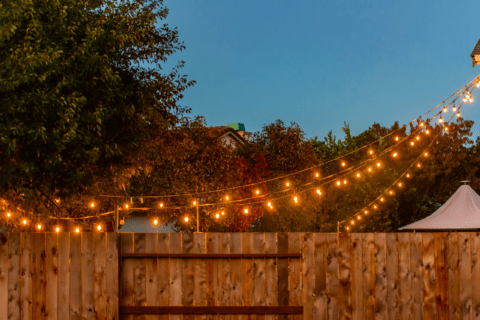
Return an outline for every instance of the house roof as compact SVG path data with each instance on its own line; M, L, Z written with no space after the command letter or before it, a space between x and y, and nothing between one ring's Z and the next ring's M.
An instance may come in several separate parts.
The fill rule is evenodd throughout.
M229 136L236 140L239 144L243 145L247 142L246 141L236 130L228 126L218 126L210 128L215 132L215 133L218 137Z
M471 58L472 57L475 55L480 55L480 38L473 50L471 54Z

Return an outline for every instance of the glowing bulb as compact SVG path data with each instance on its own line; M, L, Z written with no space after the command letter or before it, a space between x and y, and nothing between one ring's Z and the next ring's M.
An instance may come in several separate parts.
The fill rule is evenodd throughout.
M244 213L247 214L248 214L248 209L244 209Z
M164 204L162 203L159 204L160 208L163 208Z
M222 210L221 215L224 215L224 211L223 212Z
M401 181L399 184L398 182L398 186L401 187L402 185Z
M364 213L367 214L368 214L368 210L365 210Z
M155 226L158 225L158 220L156 219L155 218L153 222Z
M478 83L477 81L476 87L480 87L480 80Z
M389 191L389 194L392 195L393 195L393 191Z
M446 113L448 111L446 107L443 107L443 112Z
M61 229L57 226L55 229L56 232L58 233L60 230Z
M217 213L216 216L217 219L221 216Z
M41 230L42 227L41 224L38 224L37 226L38 230Z
M372 155L373 154L373 150L371 150L368 152Z
M440 123L444 122L443 121L442 117L440 115L439 122Z
M352 219L351 224L353 225L355 223Z
M360 173L358 173L356 174L357 178L360 178Z
M128 203L127 205L126 203L125 208L128 209L129 207Z
M342 183L347 184L347 180L343 180L345 181Z
M344 162L342 162L342 166L345 166L347 164Z
M372 168L369 167L368 170L370 173L372 170Z
M410 174L407 174L406 177L409 178L410 176Z
M58 203L61 201L58 199L56 199L55 202Z
M360 220L361 218L360 214L358 217L357 215L357 219Z
M399 139L398 135L396 138L395 136L395 140L398 141Z
M349 230L349 228L350 227L346 226L346 230Z
M93 203L91 203L90 206L92 208L94 208L95 204Z
M417 167L420 168L421 166L420 162L419 164L418 162Z
M286 185L287 187L290 186L289 182L287 182Z
M7 213L7 217L10 218L11 217L11 213Z
M459 119L461 116L460 112L459 112L456 114Z
M196 201L193 201L193 204L194 206L198 204L197 203Z
M410 143L412 147L413 145L414 147L414 142L413 141Z
M259 194L259 190L256 190L256 194L258 195Z
M417 138L415 139L420 140L420 137L418 136L415 137Z
M383 196L380 200L381 201L383 202L384 200Z
M426 130L426 134L429 134L429 130Z
M271 207L272 206L271 203L272 202L268 202L268 206Z
M467 100L466 98L463 98L463 99L464 104Z
M424 122L421 122L420 125L422 128L424 126Z
M318 195L321 195L321 193L320 189L317 189L316 191Z
M374 209L377 209L377 205L374 205Z
M97 226L97 230L100 231L102 230L102 227L99 223Z
M448 127L445 127L444 130L447 131L449 130Z
M397 156L397 152L396 151L393 155L393 157L396 157Z
M228 201L229 200L229 196L226 196L226 200Z
M471 98L470 97L469 102L473 102L473 98Z
M377 164L377 167L380 167L381 165L381 163L379 161Z
M79 233L80 231L81 230L77 227L75 230L76 233Z
M24 226L25 225L27 224L27 220L25 218L23 221Z
M295 203L299 202L298 201L298 199L296 195L294 198Z
M341 182L339 181L337 181L337 186L340 186L341 184Z
M189 220L188 216L187 218L186 216L184 219L185 222L188 222Z
M316 177L319 177L319 173L316 173Z
M454 105L452 109L453 112L456 112L457 110L456 106Z

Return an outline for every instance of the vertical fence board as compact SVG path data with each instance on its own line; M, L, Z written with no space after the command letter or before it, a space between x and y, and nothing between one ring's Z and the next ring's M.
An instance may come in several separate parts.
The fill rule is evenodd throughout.
M134 269L135 265L133 259L123 259L121 269L122 267L122 273L121 304L123 306L134 306ZM121 233L120 236L121 253L134 253L134 238L133 233ZM122 315L122 319L127 320L133 320L133 315Z
M106 247L106 233L103 232L99 233L95 233L94 236L94 314L96 319L107 319L107 292L106 269L106 262L107 258ZM115 273L119 270L109 270L109 272Z
M194 302L194 296L195 284L194 280L195 266L195 259L182 259L182 290L183 294L182 305L185 306L193 306ZM182 253L194 253L193 242L193 233L187 233L182 235ZM183 320L192 320L196 317L192 315L183 315Z
M254 274L253 290L252 305L259 306L265 306L266 284L266 263L265 258L253 259L253 276ZM253 249L252 253L259 254L265 254L265 233L253 233ZM257 315L257 320L265 320L265 315Z
M33 260L33 313L34 319L45 319L45 300L46 300L45 283L45 233L33 233L33 253L34 251Z
M9 249L8 238L9 234L2 232L0 234L0 306L4 306L0 310L0 320L8 320L8 309L9 305L8 300L9 296L8 275L8 265L9 261L8 254L8 247Z
M81 234L82 250L82 261L81 265L82 269L82 319L93 319L94 315L94 276L93 253L93 233L85 232Z
M8 300L7 304L1 304L8 307L3 309L3 313L7 312L8 319L21 319L21 288L22 284L21 279L21 274L24 270L22 269L21 262L23 252L21 249L21 237L20 233L10 233L8 236L8 244L7 242L8 256L8 276L7 280L8 286ZM2 244L5 238L2 238ZM5 257L2 255L1 260ZM6 250L4 246L2 250ZM2 290L6 288L3 286Z
M300 259L295 258L290 259L289 274L289 306L301 306L301 297L302 293L300 271ZM288 233L288 246L289 253L301 253L300 238L300 233ZM296 320L300 320L301 316L296 315L288 317L291 319Z
M423 286L422 271L423 267L422 250L422 233L411 233L410 236L410 266L411 280L412 302L412 313L409 318L416 319L423 319L423 310L422 306L423 302Z
M119 242L119 238L117 233L111 232L107 232L107 256L106 265L107 271L106 275L107 289L106 295L107 295L106 301L107 305L107 320L115 320L119 319L119 304L118 306L119 298L119 267L118 260Z
M399 254L398 233L387 233L386 236L386 248L387 254L386 258L387 272L387 297L388 319L399 319L400 317L399 302L400 304L399 289L400 285L399 268Z
M70 241L70 292L69 296L70 304L70 309L69 316L71 320L81 319L82 309L82 259L81 252L82 246L80 233L71 234Z
M314 299L314 319L327 319L327 306L328 302L327 289L326 277L327 267L327 239L325 234L319 233L315 233L314 237L315 239L315 259L314 266L315 270Z
M436 290L435 271L436 267L435 258L435 244L434 237L433 233L422 233L422 259L423 263L422 267L423 289L423 312L425 320L431 320L436 319Z
M279 306L289 306L289 298L288 267L288 258L278 258L278 278L277 282L278 292L278 298ZM287 233L277 233L277 253L288 253L289 241ZM286 320L288 317L282 314L283 315L278 315L278 320Z
M328 305L327 307L328 319L339 319L339 283L338 270L339 266L338 253L338 249L337 234L327 234L327 273L326 277L328 298Z
M304 309L303 319L313 319L314 315L314 288L315 283L314 256L314 233L302 233L301 236L302 258L302 301L301 305L305 308Z
M157 263L158 259L149 258L145 260L146 268L146 289L145 302L147 306L157 306L157 290L158 286L157 267ZM156 233L150 233L145 235L145 251L148 253L156 253L158 241ZM157 315L146 315L146 320L157 320ZM165 274L161 274L160 277L165 277Z
M339 289L339 319L351 319L352 315L352 304L351 281L351 272L350 239L350 234L344 233L339 233L338 236L338 266Z
M412 303L411 270L410 251L411 243L410 239L411 233L398 233L398 251L397 255L399 258L398 272L397 273L399 277L399 303L399 313L401 319L410 319L412 312Z
M458 265L459 259L459 253L458 232L448 232L446 236L447 265L448 271L448 318L452 320L460 319L459 296L460 289L459 286L460 285L459 278L460 278Z
M217 285L217 289L218 293L216 295L218 300L217 302L219 306L226 306L230 305L230 267L230 263L228 259L219 259L217 264L218 268ZM217 236L217 240L219 244L217 247L218 253L225 254L230 254L230 233L218 233ZM230 315L219 315L219 320L230 320Z
M57 314L58 302L58 236L56 233L47 233L46 236L46 303L46 319L50 319L54 320L57 319L58 313Z
M472 232L471 235L471 260L472 266L471 264L472 284L473 288L472 293L472 319L480 320L480 294L478 294L480 287L480 232Z
M459 265L460 283L460 292L459 296L460 302L460 314L462 319L466 320L470 320L472 317L472 295L473 291L471 271L471 244L470 233L466 232L458 233L459 247L459 260L458 267Z
M242 260L242 306L252 306L253 282L254 277L253 272L253 259L247 258ZM242 233L242 253L246 254L253 252L253 233ZM254 318L249 314L243 316L243 320L248 320Z
M266 306L278 306L278 301L277 292L278 290L277 285L277 277L276 273L277 271L276 266L277 264L276 259L271 258L266 260L266 293L265 302ZM268 254L273 254L277 253L276 233L265 233L265 252ZM266 314L266 320L276 320L278 316L270 314Z
M169 259L161 258L163 259L158 259L157 271L158 277L158 281L157 306L168 306L170 303L170 282L172 278L171 275L170 263ZM158 253L170 253L170 234L159 234L157 247ZM159 315L157 320L168 320L170 315Z
M435 279L436 311L438 320L448 319L448 303L447 298L448 280L446 243L446 233L434 233L435 266Z
M230 297L232 306L242 306L242 294L243 290L242 275L242 261L239 259L230 259L231 290ZM242 253L242 233L230 233L230 253L234 254L238 254ZM231 320L242 320L243 317L240 315L231 315Z
M362 235L362 248L363 280L363 296L365 300L364 303L364 315L365 319L375 319L375 243L374 233L366 233Z
M374 235L375 264L375 319L382 320L388 320L387 299L387 268L386 261L387 257L386 250L386 234L381 234L379 233Z
M182 259L170 259L170 306L182 306ZM182 234L170 234L170 253L182 253ZM172 314L170 317L171 320L180 320L182 315L176 315Z
M352 319L364 319L364 300L368 298L363 296L363 290L364 286L363 281L363 257L362 234L357 233L350 234L351 239L350 244L351 266L351 281L352 303Z
M207 259L206 262L206 306L217 306L219 293L218 283L222 277L219 273L219 262L214 259ZM207 233L206 236L206 253L219 253L220 247L224 244L219 241L220 234L216 233ZM217 315L207 315L207 320L212 320L217 318Z
M57 305L57 319L69 319L69 307L70 301L69 297L70 293L70 232L62 232L58 234L58 282Z
M135 306L145 306L146 300L146 258L135 258L134 261L134 285L135 289L134 294L134 302L133 302ZM146 233L134 233L134 253L146 253ZM141 314L132 316L134 320L142 320L146 319L146 314Z
M207 294L206 271L207 263L206 259L195 259L194 272L194 306L207 306ZM194 233L193 236L193 252L197 254L206 254L206 238L207 234L203 233ZM203 315L196 315L194 320L205 320L207 316ZM211 264L212 268L214 263L216 268L216 261ZM213 292L213 297L215 297L215 289ZM219 245L217 241L215 241L215 245ZM213 244L213 241L209 241L209 242Z

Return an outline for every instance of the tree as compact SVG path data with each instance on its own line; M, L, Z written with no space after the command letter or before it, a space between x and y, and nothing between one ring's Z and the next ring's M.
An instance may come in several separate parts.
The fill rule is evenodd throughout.
M38 219L54 216L82 216L86 209L85 203L106 186L121 186L136 169L148 166L143 160L142 153L153 140L178 123L178 118L190 110L178 104L184 90L195 83L178 73L184 62L180 62L171 72L163 73L162 65L170 55L185 48L179 39L177 31L159 23L169 13L160 0L117 1L105 0L92 1L76 0L23 0L3 2L0 6L0 175L0 190L11 207L31 213ZM60 206L54 199L61 199Z

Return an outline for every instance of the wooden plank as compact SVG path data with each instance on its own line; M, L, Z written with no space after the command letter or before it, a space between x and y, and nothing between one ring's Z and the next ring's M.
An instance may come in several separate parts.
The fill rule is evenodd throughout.
M339 284L339 319L351 319L352 315L352 304L351 281L351 272L350 239L350 234L346 233L338 233L338 259L339 265L338 270Z
M301 262L297 259L289 259L289 306L300 306L302 302L302 295L301 270ZM301 248L300 233L293 232L288 234L288 247L289 253L301 253ZM302 317L297 315L290 315L289 319L297 320L301 320Z
M45 281L46 283L45 274L45 233L34 233L33 236L33 280L33 313L34 319L45 319L46 296L45 287Z
M3 309L8 310L8 319L21 319L21 306L22 300L21 291L22 281L21 283L22 276L22 272L26 272L21 264L23 252L21 245L23 245L20 233L10 233L8 236L8 280L8 304L2 304L3 306L7 305L9 307ZM23 319L29 319L29 317L23 317ZM4 255L0 258L3 259Z
M448 318L452 320L460 319L460 302L459 298L460 288L460 278L458 265L459 263L459 253L458 232L448 232L446 236L447 261L448 275Z
M126 260L122 262L121 269L122 274L121 295L121 306L133 306L134 304L135 281L134 280L134 269L135 265L133 260ZM133 233L121 233L120 236L121 253L130 253L134 252L134 237ZM121 318L127 320L133 320L133 316L129 315L121 315Z
M230 262L231 289L230 294L230 298L231 306L242 306L242 294L243 290L242 275L242 260L231 259ZM242 233L230 233L230 253L237 254L242 252ZM242 320L243 316L241 315L232 315L230 320Z
M205 259L205 269L206 293L205 291L206 297L205 301L207 306L216 306L218 299L218 282L222 276L217 273L219 272L218 265L219 262L218 259ZM221 244L218 239L221 234L213 233L208 233L205 235L206 247L206 254L214 254L219 252L219 247ZM217 315L207 315L206 319L211 320L218 319ZM198 283L195 283L196 289ZM195 249L197 247L195 241ZM194 294L197 295L197 292Z
M327 272L327 239L326 234L316 233L314 237L315 239L315 280L314 293L315 297L314 302L314 315L315 319L327 319L327 307L328 303L327 286L326 278Z
M134 260L134 298L133 305L138 306L146 306L146 260L141 258ZM146 244L145 233L134 233L134 253L146 253ZM135 320L145 320L146 316L142 314L138 315L134 315L133 318Z
M71 320L81 319L82 311L82 244L81 237L83 236L79 233L71 234L70 241L70 292L69 296L70 302L70 312L69 316Z
M435 266L435 281L436 311L437 319L440 320L448 319L448 304L447 297L448 280L446 242L446 233L434 233Z
M475 290L472 299L472 319L480 320L480 294L477 293L480 287L480 232L471 233L471 267L472 281L472 285Z
M93 233L89 232L83 232L81 236L82 255L82 265L81 263L82 271L82 319L94 319L94 281L93 246Z
M170 306L182 306L182 259L170 259ZM182 234L170 234L170 253L182 253ZM181 320L181 315L173 315L173 313L170 317L171 320Z
M266 263L265 258L257 258L253 260L253 287L252 306L265 306L266 284ZM265 254L265 233L253 233L253 253L258 254ZM257 315L257 320L265 320L265 315Z
M472 310L472 295L474 291L472 284L471 263L471 244L470 233L466 232L458 232L459 250L459 262L458 264L460 280L459 278L460 290L459 296L460 306L460 318L467 320L471 319L473 315Z
M195 284L194 280L195 266L195 260L191 259L182 259L182 306L194 306L194 296ZM193 233L185 233L182 237L182 253L193 253L194 249L193 242ZM188 315L184 315L183 318L185 320L193 320L195 316Z
M9 260L8 256L9 246L8 240L9 234L5 232L1 232L0 235L0 306L4 306L0 310L0 320L8 320L8 307L9 305L8 300L9 296L8 275L8 266ZM17 315L20 315L19 311ZM17 308L16 306L13 308Z
M303 319L314 319L314 300L315 290L314 286L315 284L314 253L314 233L301 233L301 247L303 257L301 262L302 266L302 270L301 274L303 286L302 287L302 300L301 304L304 308L304 312Z
M194 263L194 306L207 306L207 294L206 271L206 259L197 259L193 261ZM193 233L193 252L199 254L206 254L206 238L207 234L203 233ZM203 315L196 315L194 320L205 320L207 316ZM215 287L212 293L215 301L215 295L216 283L211 284ZM208 249L212 250L213 239L211 241ZM218 262L210 260L212 266ZM209 235L210 239L212 239L211 233ZM213 272L210 278L213 279ZM214 244L218 245L218 241Z
M410 250L411 243L410 239L411 233L398 233L398 250L397 254L398 258L398 276L399 274L398 283L398 292L399 302L398 300L400 319L410 319L412 312L412 297L411 276L410 267L411 269Z
M351 239L350 242L351 270L351 280L352 314L352 319L364 319L364 300L368 297L364 297L363 270L363 257L362 234L358 233L349 234Z
M363 279L363 296L365 300L364 303L364 315L365 319L375 319L375 234L371 233L366 233L362 235L362 249Z
M265 306L278 306L278 298L277 293L278 289L277 276L277 267L276 269L277 262L275 258L266 258L266 289ZM268 254L273 254L277 253L276 233L265 233L265 252ZM275 320L279 317L277 315L267 314L266 316L266 320Z
M107 251L107 234L104 232L98 232L94 234L93 244L94 254L94 313L96 319L107 319L107 279L106 275ZM116 270L109 270L109 272L116 273Z
M46 280L46 301L45 318L55 320L58 316L57 310L58 304L58 263L58 237L57 233L46 233L46 272L45 276Z
M107 233L106 255L107 253L106 262L106 267L107 271L106 275L107 289L106 293L107 315L107 319L119 319L119 267L118 260L119 242L119 238L118 233L112 232Z
M425 320L431 320L436 319L436 290L435 271L436 267L435 258L435 242L433 233L422 233L422 268L423 290L423 312Z
M339 319L339 278L338 274L339 268L337 234L327 234L327 270L326 279L328 298L328 304L327 309L328 319Z
M218 306L230 306L230 292L231 288L230 281L231 277L230 272L230 261L227 259L218 260L217 292L217 300ZM218 233L217 236L218 246L216 246L216 249L219 254L230 254L230 233ZM219 315L219 320L230 320L230 315Z
M387 268L386 261L387 257L386 252L386 233L376 233L374 236L375 264L375 320L388 320L387 297Z
M122 259L133 258L170 258L193 259L235 259L258 258L302 258L301 253L297 253L273 254L206 254L194 254L196 253L188 254L181 253L179 254L167 254L151 253L153 254L145 253L123 253L119 255Z
M254 263L252 258L242 259L242 306L252 306L253 300L253 284L254 276L253 271ZM246 254L253 253L253 233L242 233L242 253ZM244 320L254 319L251 314L247 314L243 316Z
M147 313L152 314L165 313L169 313L173 315L194 315L217 314L234 314L238 315L243 314L252 314L259 315L267 313L270 314L292 314L301 315L303 312L303 307L299 306L295 307L289 306L278 306L274 307L258 306L230 306L226 307L220 306L183 306L155 307L129 306L131 307L122 307L122 313L137 314L143 314Z
M398 233L386 233L386 249L387 253L386 257L387 273L387 297L388 319L400 319L400 311L399 307L400 301L400 294L399 289L400 285L399 268L399 244Z
M411 279L412 301L412 314L409 316L414 319L423 319L423 309L422 305L424 300L423 297L423 275L422 277L423 269L422 246L422 233L410 233L410 267Z
M169 259L158 259L157 271L158 277L158 287L157 302L157 306L169 306L170 302L170 285L169 287L171 277L170 264ZM170 234L158 234L158 240L157 249L158 253L170 253ZM169 315L168 314L164 315L159 315L158 318L160 320L169 320ZM181 246L179 250L181 252Z
M57 319L69 319L70 299L69 300L70 294L70 232L62 232L58 234L58 272L57 315Z
M146 277L146 291L145 300L146 306L157 306L157 298L158 280L157 271L158 267L157 263L157 259L146 259L145 263ZM158 241L156 233L150 233L145 235L145 251L148 253L156 253ZM147 315L145 320L156 320L158 316L154 315ZM163 273L159 276L164 277L166 276Z

